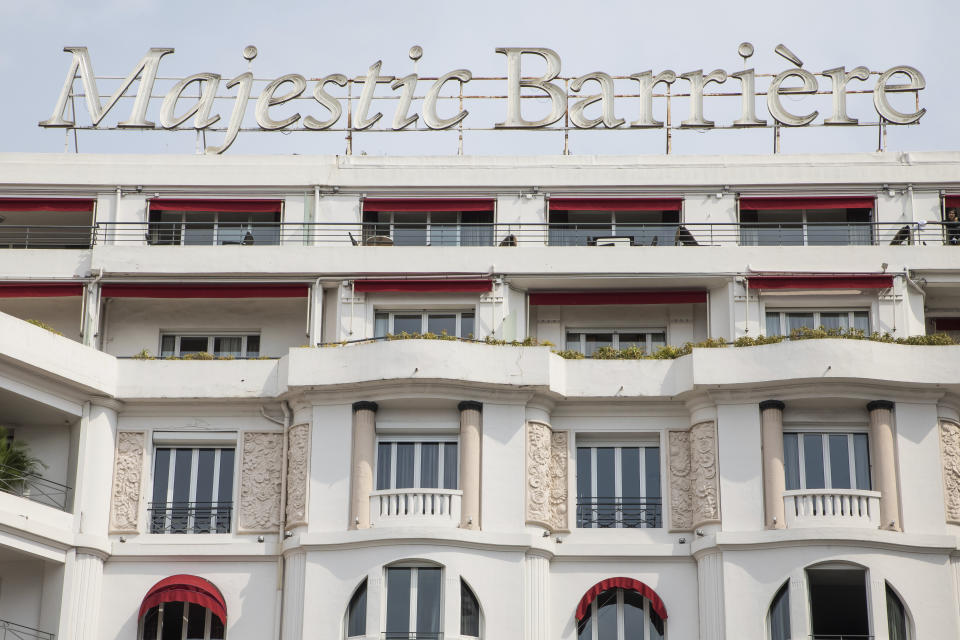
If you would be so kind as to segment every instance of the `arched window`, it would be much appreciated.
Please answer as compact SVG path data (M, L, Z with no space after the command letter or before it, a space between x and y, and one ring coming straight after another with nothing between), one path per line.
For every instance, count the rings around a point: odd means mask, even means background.
M212 583L196 576L176 575L160 581L149 590L141 605L139 616L141 640L223 640L225 636L226 608L222 594Z
M888 583L886 585L886 600L888 632L889 640L909 640L908 629L908 620L906 610L901 600Z
M366 636L367 594L367 581L365 578L355 590L349 602L346 619L346 638L362 636Z
M461 637L470 638L477 638L481 637L481 612L479 602L476 596L466 583L465 581L461 579L461 612L460 633Z
M612 578L594 585L582 598L577 609L577 640L663 640L664 628L667 615L662 601L652 589L643 583L629 578Z
M782 586L774 597L769 609L769 634L770 640L789 640L790 636L789 588L789 581Z

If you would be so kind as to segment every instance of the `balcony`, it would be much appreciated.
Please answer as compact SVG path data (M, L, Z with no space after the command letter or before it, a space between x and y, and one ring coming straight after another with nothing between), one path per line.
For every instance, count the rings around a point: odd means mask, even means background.
M853 527L878 529L880 525L880 492L848 489L802 489L785 491L783 495L787 528L832 527Z
M38 503L64 511L67 511L70 487L46 479L40 476L32 474L25 474L4 465L0 465L0 491L23 497Z
M462 491L449 489L410 488L373 491L370 495L370 503L371 525L376 526L415 526L422 525L448 527L456 527L460 524Z
M232 503L222 502L176 502L174 503L150 503L148 509L150 528L150 533L159 534L203 534L218 533L223 534L231 532L231 525Z
M42 631L8 621L0 619L0 640L54 640L55 634Z
M597 497L577 497L577 528L662 528L662 498Z

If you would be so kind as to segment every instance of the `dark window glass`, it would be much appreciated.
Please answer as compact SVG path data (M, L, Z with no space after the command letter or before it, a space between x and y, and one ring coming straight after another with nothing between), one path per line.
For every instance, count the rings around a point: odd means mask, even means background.
M225 631L223 623L218 617L211 615L211 629L210 640L224 640Z
M235 453L235 449L221 449L217 500L218 504L216 523L216 529L218 533L229 533L231 526L231 510L233 495L233 484Z
M831 488L836 489L851 489L848 438L846 434L831 434L829 437L829 447L831 478Z
M798 434L794 433L788 433L783 435L784 441L785 484L786 490L800 490L799 455Z
M771 640L789 640L790 636L790 625L788 584L785 584L776 595L770 608L769 619Z
M461 619L460 634L463 636L476 637L480 637L480 608L477 598L463 580L461 580Z
M184 336L180 338L180 355L195 353L206 352L208 349L208 337L196 337Z
M608 527L615 526L616 510L614 503L616 494L615 477L615 449L611 447L597 447L596 452L596 497L598 505L597 512L598 527Z
M623 596L624 604L623 608L624 628L624 640L644 640L646 636L645 632L644 599L640 594L635 591L628 589L623 589Z
M386 634L387 639L401 638L405 640L409 637L410 625L411 568L387 568L387 591Z
M612 589L602 593L597 598L597 616L598 640L617 640L617 589Z
M415 443L396 443L396 481L395 488L399 489L404 488L414 488Z
M579 447L577 451L576 468L578 511L578 527L590 527L593 520L593 506L590 501L594 496L592 492L592 482L591 449L586 447Z
M247 342L246 357L251 358L256 358L260 356L260 335L249 335L247 338Z
M196 486L196 507L194 515L194 533L207 533L216 527L211 521L213 513L211 508L213 500L213 480L215 453L215 449L199 449L198 454L198 460Z
M422 443L420 449L420 488L439 488L439 453L440 445L437 443Z
M444 457L444 473L443 488L448 489L458 489L458 445L455 443L446 443L443 445Z
M184 603L180 602L166 602L163 606L163 620L162 625L161 640L182 640L182 632Z
M660 460L659 447L647 447L644 449L645 455L646 498L661 498L660 475Z
M205 640L207 610L203 607L195 604L185 604L188 610L187 619L187 631L186 640Z
M765 317L766 335L770 336L781 335L780 314L779 312L766 312Z
M416 630L418 634L424 633L426 638L433 638L435 634L440 633L441 605L441 570L437 568L421 568L417 569L417 609Z
M367 584L365 580L356 590L353 595L349 604L348 610L347 633L347 637L362 636L366 634L367 592Z
M156 640L159 626L159 607L153 607L144 615L142 640Z
M823 457L822 438L821 434L803 434L803 444L805 479L805 489L820 489L825 488L824 463Z
M464 338L471 338L475 337L475 314L472 312L461 314L461 329L459 337Z
M422 318L421 314L395 314L393 320L393 334L407 333L409 334L416 333L421 333L422 329Z
M456 327L456 314L429 314L427 321L427 331L439 335L445 335L454 336L457 334Z
M176 355L176 336L167 335L162 337L161 346L161 357L168 357Z
M869 457L868 438L867 434L854 434L854 451L856 484L856 488L862 490L871 490L870 464Z
M587 333L585 336L585 350L584 355L588 357L592 356L597 349L601 347L610 347L613 343L613 333Z
M377 490L386 490L391 488L391 465L392 443L379 443L378 447L377 464L377 481L376 486Z
M394 214L394 245L399 246L426 246L427 242L427 213L415 213L405 212L401 214Z

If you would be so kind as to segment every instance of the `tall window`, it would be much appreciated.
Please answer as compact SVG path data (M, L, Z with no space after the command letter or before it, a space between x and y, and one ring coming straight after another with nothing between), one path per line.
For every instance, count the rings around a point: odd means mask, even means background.
M231 529L231 515L233 503L234 465L234 448L176 448L160 447L155 450L153 495L149 508L151 533L229 533Z
M377 238L389 239L394 246L491 246L493 239L493 211L423 211L415 212L365 211L363 215L363 235L365 244L373 244L372 239Z
M383 640L438 640L442 638L442 570L438 567L388 567L386 571L386 628L383 636Z
M223 640L225 633L223 622L208 609L199 605L186 602L164 602L150 609L143 617L141 640Z
M658 528L662 526L662 506L660 476L660 455L659 446L652 444L639 446L577 446L577 526L581 528Z
M595 210L557 211L551 210L549 216L549 245L582 246L603 244L605 239L623 238L633 245L674 245L679 222L679 211L611 211Z
M346 638L358 637L362 637L366 635L367 595L367 581L365 578L361 585L357 587L349 602L346 621Z
M588 357L592 356L599 347L610 347L621 350L631 347L636 347L648 354L653 352L666 344L665 330L600 329L595 330L569 328L566 333L566 349L577 351Z
M868 311L848 310L832 310L828 311L810 310L792 310L790 311L767 311L765 316L766 322L766 335L789 335L793 330L802 328L813 329L823 328L844 331L854 329L870 333L869 315Z
M260 335L255 334L235 335L200 335L178 334L163 334L161 338L161 357L178 357L198 353L210 353L217 357L252 358L260 357Z
M741 245L772 245L776 246L799 245L864 245L872 243L871 225L872 209L858 208L835 208L831 209L788 209L742 210L740 215L741 223Z
M280 241L280 212L261 213L255 212L175 211L151 210L149 216L148 242L154 245L278 245Z
M651 607L650 601L635 591L618 587L602 592L592 601L588 613L577 624L577 640L662 640L664 636L664 621Z
M784 454L786 490L809 489L848 489L871 490L871 480L868 435L864 433L833 433L800 432L784 434Z
M461 613L460 636L466 638L479 638L481 635L481 614L479 602L477 598L473 592L462 578L460 582L461 588L460 592L461 604Z
M809 594L812 638L816 640L830 640L834 638L871 638L866 583L866 572L861 568L846 564L836 563L807 569L807 577Z
M458 489L458 447L455 437L446 440L424 441L382 440L378 443L376 485L377 490L421 488Z
M394 312L380 311L375 313L374 337L385 337L388 333L396 335L403 333L412 334L416 333L420 334L431 333L439 336L444 335L468 338L475 336L475 311L437 311L398 311Z
M907 615L904 605L898 596L888 584L885 585L886 598L887 618L888 634L889 640L909 640L908 631Z
M768 621L770 640L790 640L789 586L789 582L787 582L780 589L775 596L769 610Z

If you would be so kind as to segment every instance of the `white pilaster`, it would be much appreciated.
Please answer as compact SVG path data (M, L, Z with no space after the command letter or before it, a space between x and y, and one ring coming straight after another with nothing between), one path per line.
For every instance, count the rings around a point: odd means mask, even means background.
M546 557L531 553L525 555L523 592L524 602L524 640L547 640L551 638L548 619L550 563Z
M103 561L99 556L75 550L71 550L67 552L59 630L57 636L58 640L98 640L99 618L100 614L103 570Z
M282 640L303 640L304 604L306 553L302 551L297 551L286 556L284 560L285 564L282 625Z
M722 558L722 553L711 553L698 558L698 583L699 595L700 631L699 636L700 640L725 640L724 588Z

